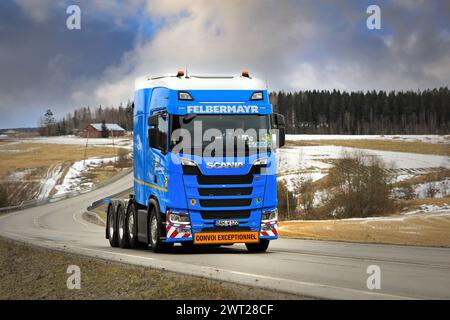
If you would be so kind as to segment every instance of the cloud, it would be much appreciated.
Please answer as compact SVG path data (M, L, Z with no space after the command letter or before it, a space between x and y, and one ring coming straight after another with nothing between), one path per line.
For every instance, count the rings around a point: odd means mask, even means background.
M34 22L39 24L47 22L50 15L51 10L55 7L55 1L49 0L41 0L37 1L29 0L15 0L16 4L22 9L23 13L30 17Z
M411 0L380 1L382 16L382 30L367 30L366 25L366 5L360 2L350 1L331 2L327 1L271 0L222 1L214 0L129 0L125 2L117 0L96 0L79 2L82 10L82 32L70 33L63 29L65 11L42 1L15 0L33 25L19 19L11 20L14 11L0 10L0 66L9 77L0 76L0 109L6 108L5 101L19 108L53 105L61 113L82 105L115 105L133 98L134 79L145 74L156 75L173 73L186 66L191 74L239 74L242 69L249 69L252 74L265 79L272 90L326 89L359 90L423 89L449 85L450 77L450 2ZM69 1L62 1L59 6L64 7Z
M135 77L149 73L155 75L175 71L186 66L191 73L237 74L243 69L249 69L262 77L271 76L273 81L283 77L281 73L289 69L289 65L303 49L305 43L321 28L319 22L313 21L308 12L316 10L309 5L295 6L295 1L266 1L263 7L256 1L239 2L235 1L171 1L149 1L147 8L150 17L164 20L165 24L152 39L145 39L137 43L133 51L124 56L123 63L107 70L104 79L110 79L96 89L94 95L97 99L111 103L131 96Z
M265 1L263 6L259 1L158 1L147 2L147 11L150 17L165 22L154 38L140 41L133 50L125 55L121 64L108 69L106 75L95 90L93 96L99 101L105 101L110 104L132 97L134 78L149 73L153 75L170 72L174 73L177 69L186 67L193 73L214 73L237 74L241 69L247 68L261 77L266 78L272 89L323 89L362 90L416 89L448 85L450 76L449 58L450 44L441 36L447 34L439 30L434 21L439 14L438 7L432 4L425 10L421 12L420 1L397 1L392 6L381 5L386 30L376 31L365 30L366 9L351 2L335 4L314 4L310 2L288 1Z

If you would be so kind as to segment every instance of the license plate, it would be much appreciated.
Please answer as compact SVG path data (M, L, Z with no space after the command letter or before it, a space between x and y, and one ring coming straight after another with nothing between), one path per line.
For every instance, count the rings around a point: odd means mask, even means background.
M251 232L245 231L243 232L204 232L194 233L194 244L211 244L232 243L259 243L259 232Z
M218 227L230 227L239 225L239 220L227 219L219 219L221 220L216 220L215 225Z

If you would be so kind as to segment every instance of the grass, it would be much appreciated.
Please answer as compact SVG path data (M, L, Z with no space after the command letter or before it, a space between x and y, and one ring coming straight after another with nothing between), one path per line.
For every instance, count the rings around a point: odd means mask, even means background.
M29 200L36 196L41 186L42 179L46 177L48 170L56 166L62 166L62 173L56 184L61 184L66 174L75 161L79 161L85 158L110 158L118 155L120 160L115 167L107 164L96 166L95 170L91 170L82 174L81 178L85 181L97 184L110 179L122 169L132 164L131 160L124 156L130 152L127 148L113 148L106 146L90 146L85 150L85 145L30 143L16 143L12 142L0 142L0 183L7 185L7 192L9 201L12 206L25 200ZM15 172L24 170L29 169L29 172L24 174L20 179L11 179L9 175ZM54 188L50 193L50 197L57 192Z
M408 179L395 183L395 186L414 185L421 184L433 181L442 181L446 179L446 178L450 178L450 169L448 168L439 168L439 169L428 172L424 174L417 175L409 179Z
M407 210L411 211L416 209L422 205L434 205L439 206L450 205L450 197L447 197L443 198L426 198L422 199L402 200L398 200L398 207L402 209L403 211Z
M449 156L450 154L450 144L436 144L419 141L406 141L384 140L320 140L310 141L306 140L304 141L288 141L288 146L307 146L330 145L349 147L364 149L377 150L401 152L438 155Z
M106 221L107 215L106 210L107 208L107 204L102 204L102 205L92 209L91 211L94 212L101 218L105 221Z
M27 246L6 240L0 239L0 299L184 299L189 300L214 299L218 300L229 299L299 299L299 296L280 293L273 291L202 278L182 275L166 271L162 271L149 268L132 266L88 258ZM81 273L81 290L71 290L67 289L66 283L69 276L66 272L69 265L76 265L80 267Z
M7 144L0 145L0 176L20 169L48 167L66 162L71 162L83 160L85 155L85 147L80 145L54 144L44 144L36 143L34 144L25 143L21 144ZM86 158L91 158L96 157L103 158L114 157L121 148L114 150L110 147L106 147L88 146L86 153Z
M450 247L450 215L434 216L430 216L425 213L412 216L402 220L400 215L386 217L391 220L341 220L301 221L285 221L280 223L280 236L286 238L342 241L407 245ZM418 199L403 202L404 208L410 210L418 209L423 204L432 205L441 205L450 204L450 197L438 199L434 198L426 199Z

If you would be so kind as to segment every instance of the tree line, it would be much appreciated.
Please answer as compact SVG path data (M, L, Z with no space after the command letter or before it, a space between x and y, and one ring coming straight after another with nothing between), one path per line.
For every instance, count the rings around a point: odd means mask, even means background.
M286 133L297 134L448 134L450 130L450 90L446 87L420 91L397 91L343 92L338 90L328 91L311 90L294 92L271 92L269 96L275 112L279 112L286 117ZM82 131L91 123L116 123L128 131L133 131L133 103L129 101L124 107L122 103L117 107L100 107L93 109L89 107L82 107L69 114L57 121L49 108L40 121L40 135L57 135L76 134Z
M381 91L361 92L321 91L275 92L270 93L270 99L275 111L284 115L286 120L286 132L294 134L448 134L450 130L450 90L446 87L437 89L418 91L409 91L391 92Z
M61 119L57 120L54 115L51 109L47 109L45 113L40 120L39 127L39 131L41 135L50 136L55 136L71 134L77 134L83 131L90 123L116 123L126 130L131 132L133 129L133 106L132 102L128 102L125 107L122 103L115 107L104 107L100 106L96 108L92 109L88 106L79 108L68 114Z

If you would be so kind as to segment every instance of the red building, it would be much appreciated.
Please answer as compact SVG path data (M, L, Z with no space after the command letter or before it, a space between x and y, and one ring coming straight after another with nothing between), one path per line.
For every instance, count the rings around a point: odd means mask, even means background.
M94 138L101 138L102 136L102 123L94 123L89 125L85 128L85 129L82 134L83 137ZM123 136L126 134L126 130L116 124L106 123L106 125L109 135L109 137L118 137Z

